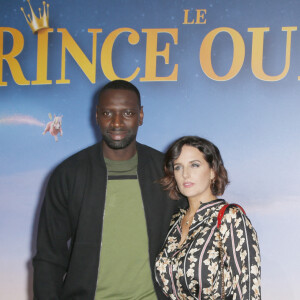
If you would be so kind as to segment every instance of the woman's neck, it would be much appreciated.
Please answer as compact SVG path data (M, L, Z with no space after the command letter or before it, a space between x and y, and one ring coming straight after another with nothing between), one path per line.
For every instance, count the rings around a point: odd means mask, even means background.
M213 195L210 195L209 197L194 199L196 198L188 198L189 207L189 211L194 214L199 208L202 204L207 203L209 202L217 199L217 197Z

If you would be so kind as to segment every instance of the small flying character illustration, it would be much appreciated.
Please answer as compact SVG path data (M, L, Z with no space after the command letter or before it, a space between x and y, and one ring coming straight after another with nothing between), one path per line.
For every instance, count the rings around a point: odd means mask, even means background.
M49 131L52 136L54 136L54 138L56 142L58 141L58 137L57 136L59 132L61 137L63 135L62 126L62 119L63 115L59 116L54 115L53 121L52 119L52 115L50 112L48 115L50 120L52 121L48 122L44 130L43 135L44 135Z

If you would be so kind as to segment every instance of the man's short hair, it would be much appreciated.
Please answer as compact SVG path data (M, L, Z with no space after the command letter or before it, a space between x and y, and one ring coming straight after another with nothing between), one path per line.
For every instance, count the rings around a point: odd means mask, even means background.
M138 103L139 107L141 107L141 103L140 94L139 90L131 83L127 81L123 80L115 80L108 83L101 88L98 95L98 99L99 101L103 92L110 89L117 90L128 90L132 91L137 95L138 99Z

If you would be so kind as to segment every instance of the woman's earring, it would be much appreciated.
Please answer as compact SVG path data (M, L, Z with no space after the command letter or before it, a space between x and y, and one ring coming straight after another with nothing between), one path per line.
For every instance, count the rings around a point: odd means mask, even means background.
M210 182L211 189L213 189L215 185L215 178L214 178L212 179L211 180L211 184Z

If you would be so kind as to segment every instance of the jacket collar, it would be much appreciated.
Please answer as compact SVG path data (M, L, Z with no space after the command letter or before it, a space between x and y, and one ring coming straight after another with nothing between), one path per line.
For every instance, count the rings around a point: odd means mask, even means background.
M102 164L105 164L103 152L103 148L102 141L101 141L96 144L96 149L98 150L96 150L99 154L100 159ZM137 152L139 157L143 157L143 151L144 153L143 145L137 142L136 141L136 146Z

